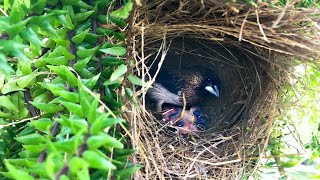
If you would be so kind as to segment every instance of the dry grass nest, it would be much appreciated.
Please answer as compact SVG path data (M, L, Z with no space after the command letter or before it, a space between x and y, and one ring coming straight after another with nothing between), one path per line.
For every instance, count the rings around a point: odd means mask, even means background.
M135 10L130 20L128 40L131 44L129 48L136 61L136 68L131 70L144 79L153 78L148 76L148 66L152 63L157 66L191 66L197 64L214 70L222 80L222 96L218 99L210 99L201 107L210 120L210 128L205 132L193 134L190 138L183 138L168 129L165 124L161 123L151 107L145 92L152 85L147 81L142 88L136 91L136 95L140 108L136 108L134 104L129 104L127 113L131 129L132 144L137 153L133 156L133 162L143 165L142 169L134 175L134 179L237 179L241 177L251 175L257 168L264 149L268 142L273 123L281 108L279 90L287 83L292 71L293 59L297 58L307 62L313 62L320 52L318 23L320 14L317 10L309 9L295 9L291 3L281 8L269 7L262 3L255 7L248 5L209 0L204 1L194 0L154 0L144 2L140 7L135 3Z

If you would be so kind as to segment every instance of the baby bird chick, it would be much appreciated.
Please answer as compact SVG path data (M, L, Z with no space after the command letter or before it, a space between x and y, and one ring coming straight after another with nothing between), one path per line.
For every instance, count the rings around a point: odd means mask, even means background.
M174 106L162 114L162 120L166 123L170 122L173 126L177 127L179 135L180 134L190 134L194 132L203 131L207 129L207 125L206 118L202 113L198 107L191 107L190 110L185 110L183 111L181 107L175 106Z

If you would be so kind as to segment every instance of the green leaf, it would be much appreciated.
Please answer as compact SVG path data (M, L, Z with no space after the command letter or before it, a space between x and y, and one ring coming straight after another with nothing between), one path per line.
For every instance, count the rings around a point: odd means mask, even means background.
M76 61L78 62L73 65L75 66L73 66L76 71L80 72L86 67L87 63L91 60L92 56L90 56L82 60Z
M37 70L32 73L28 75L23 76L18 79L17 80L17 84L19 88L23 88L27 87L30 83L35 84L33 83L32 83L35 78L36 78L37 74Z
M56 28L55 30L51 24L50 24L49 20L46 20L42 22L40 28L41 28L51 37L59 39L60 38L58 34Z
M47 118L42 118L40 119L39 119L35 121L31 121L31 124L37 129L44 132L49 131L53 125L53 121L52 123L51 119Z
M88 11L84 12L75 14L74 20L76 21L74 22L81 22L85 20L90 16L93 15L91 14L95 12L93 11Z
M142 166L134 166L136 167L131 167L117 171L116 175L117 177L117 179L130 179L130 176L134 174L136 172L142 168Z
M62 2L64 5L68 5L77 6L84 9L92 9L92 6L91 6L80 0L62 0Z
M108 15L108 20L109 20L114 23L118 26L122 28L126 27L127 25L127 23L123 20L119 18L114 17L110 15L109 17Z
M84 119L76 117L78 116L66 117L62 115L61 118L56 118L57 122L58 122L62 125L66 127L67 127L71 128L73 133L75 134L78 133L78 134L81 133L83 134L87 132L88 122ZM68 132L69 134L69 131Z
M90 99L91 101L91 99L90 95L86 91L83 85L84 84L79 83L78 88L79 93L79 97L81 97L80 100L80 104L84 112L84 114L88 115L86 114L88 113L91 106Z
M16 82L12 81L13 82L9 82L5 84L4 84L1 90L1 93L4 94L5 94L16 91L24 91L24 90L23 88L19 88L16 84Z
M12 55L16 54L17 51L23 51L23 49L27 47L27 46L19 42L12 40L0 40L0 46L1 52L8 53L10 53Z
M114 153L116 157L128 157L130 155L134 154L135 151L132 149L114 149Z
M38 0L36 3L35 2L31 8L32 11L37 14L40 15L43 13L44 8L46 4L46 0Z
M77 56L81 59L87 58L89 56L93 56L94 53L98 50L99 46L89 49L79 49L76 54L77 54Z
M100 51L110 55L118 56L122 56L126 54L126 48L122 47L110 47L112 48L100 49Z
M70 86L71 88L72 86L72 88L77 86L78 84L78 80L76 76L68 69L70 68L65 67L65 72L67 77L67 81Z
M42 136L37 133L32 133L34 134L30 134L14 138L19 142L25 144L33 145L37 145L43 143L47 142L46 141L46 138Z
M118 118L108 118L104 115L100 115L92 124L90 128L90 132L95 135L99 133L100 132L102 131L100 130L107 128L105 127L110 127L120 123L124 123L125 121L124 119Z
M86 168L85 169L90 165L85 161L85 160L79 157L74 157L69 161L69 165L71 173L75 174L82 169Z
M61 57L46 58L44 60L46 63L54 65L65 65L67 64L69 60L63 56L59 56Z
M39 153L46 148L46 144L38 144L36 145L22 145L28 152L37 153ZM116 150L121 150L119 149L118 149Z
M127 66L125 65L120 65L112 74L110 78L110 81L114 81L121 77L123 75L127 72Z
M124 119L120 118L106 118L105 120L104 118L103 126L108 127L113 126L117 124L126 122Z
M98 105L99 104L97 100L93 100L92 104L89 109L89 111L87 117L89 123L91 124L97 119L97 115Z
M298 161L288 161L290 162L286 162L282 164L281 163L281 167L290 168L295 166L300 162Z
M6 75L1 73L0 71L0 91L5 82L5 79Z
M83 80L85 86L89 89L93 89L94 85L95 86L99 79L100 75L99 73L98 75L97 75L92 78L87 80Z
M27 19L22 21L11 25L6 25L5 28L4 28L7 33L8 33L10 37L14 37L18 34L23 30L25 29L27 24L30 20L29 18Z
M126 3L125 6L111 13L111 16L117 17L119 18L126 19L128 18L133 7L133 3L130 1Z
M57 153L51 153L47 155L46 159L45 163L44 161L45 167L43 169L49 177L48 179L55 179L55 170L58 169L62 168L63 164L63 160L61 155L57 155ZM52 144L51 146L53 146Z
M111 56L106 56L103 60L102 64L105 66L112 66L124 64L126 63L122 60L118 58Z
M49 90L53 93L55 94L55 91L65 90L65 87L63 83L62 82L58 83L60 82L56 83L52 82L48 83L43 82L39 82L40 85L45 88Z
M81 32L73 37L72 36L72 40L75 44L80 45L78 44L82 43L89 31L89 29L86 30Z
M104 34L109 35L111 35L115 32L113 30L105 28L97 28L97 33L101 35L106 35Z
M99 154L97 152L90 150L88 150L83 153L84 160L85 159L90 165L90 167L98 169L105 171L110 169L115 170L116 168L116 166L111 163L111 162L107 160Z
M60 106L55 104L45 103L30 102L33 106L45 112L50 113L55 113L63 110L64 108Z
M0 54L0 74L4 73L2 74L8 75L14 72L14 71L11 66L10 66L6 60L5 56L1 53Z
M73 153L77 152L77 148L79 143L76 138L72 138L68 140L61 140L53 143L57 150L65 152L69 153Z
M89 138L87 142L90 149L96 149L100 147L105 145L109 147L119 148L121 149L125 146L122 143L115 138L105 133L103 133L98 135L89 137Z
M95 34L89 33L88 32L87 36L86 36L84 41L90 44L94 44L98 41L100 41L97 39L104 36L102 35Z
M55 66L47 65L47 67L58 75L61 79L66 80L67 80L67 77L65 72L66 66L61 66L63 65L59 66Z
M65 15L62 15L58 16L58 20L61 24L69 29L74 29L74 25L73 24L69 13Z
M44 45L37 35L33 30L32 28L28 28L20 32L20 36L25 40L35 45L36 46L44 46Z
M112 35L121 41L125 41L125 39L126 35L123 33L121 32L117 33L119 32L114 32Z
M24 16L25 16L25 12L23 11L21 1L14 1L14 2L11 9L10 16L10 23L13 24L17 23L22 21Z
M5 159L5 164L9 172L7 175L8 175L8 177L15 179L33 180L34 180L34 177L28 174L27 172L20 170L17 169L6 160Z
M4 95L0 96L0 106L1 106L10 110L17 112L19 111L16 105L14 104L13 103L9 97L7 96L2 96Z
M106 15L98 15L98 17L97 18L99 23L103 24L107 24L109 22Z
M132 74L129 74L131 75L127 75L129 76L127 77L129 81L133 84L140 86L142 86L142 80L138 77Z
M57 90L59 91L54 91L53 93L58 96L60 96L69 101L70 102L74 103L78 103L79 101L79 97L78 93L66 91L67 90Z
M78 80L76 76L70 71L68 67L64 66L52 66L48 65L47 67L51 70L58 74L63 80L67 80L70 86L72 87L76 87L78 83Z
M83 111L81 106L77 104L65 101L60 101L60 103L64 105L69 111L81 117L84 117Z
M32 158L28 158L26 159L7 159L8 162L13 165L18 166L30 166L35 164L37 159Z

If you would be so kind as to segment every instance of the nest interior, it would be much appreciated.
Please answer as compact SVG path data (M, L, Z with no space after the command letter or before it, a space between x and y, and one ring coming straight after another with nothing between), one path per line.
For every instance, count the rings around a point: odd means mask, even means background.
M142 170L135 174L135 179L174 178L191 178L236 179L248 175L256 169L261 151L266 147L273 121L278 114L279 102L279 90L286 82L292 66L292 57L304 57L318 52L314 50L317 44L310 42L307 37L297 36L302 31L295 31L295 26L287 22L313 21L307 15L309 11L301 13L288 9L297 19L284 15L279 23L277 20L283 9L266 10L264 6L256 8L237 4L227 4L216 1L148 1L135 11L133 29L133 49L137 66L136 73L140 76L148 76L148 61L156 65L162 60L152 58L158 53L163 61L162 66L187 67L195 65L200 65L211 69L218 74L222 81L222 94L220 98L212 98L202 104L202 108L210 121L209 129L202 133L195 134L190 138L183 138L173 133L169 133L165 125L161 123L148 104L144 104L147 87L137 91L137 97L141 97L140 112L132 104L131 119L133 145L137 153L133 158L134 162L144 165ZM289 34L294 34L288 43Z
M243 48L240 46L236 47L234 42L233 45L231 45L216 43L204 40L185 37L179 37L171 40L169 44L168 50L163 62L161 68L170 67L178 70L180 68L184 67L191 68L194 66L202 66L211 70L217 74L221 80L221 96L218 98L208 96L205 101L198 105L204 112L208 118L208 129L200 135L207 135L213 133L224 131L233 125L243 121L247 115L248 110L253 109L252 105L260 95L272 82L271 74L266 73L271 67L268 62L268 57L266 58L251 54L252 52ZM154 59L154 55L150 59L152 66L157 66L161 58ZM149 103L145 106L149 107L149 111L155 112L155 108L150 108L153 104ZM158 45L156 42L154 46Z

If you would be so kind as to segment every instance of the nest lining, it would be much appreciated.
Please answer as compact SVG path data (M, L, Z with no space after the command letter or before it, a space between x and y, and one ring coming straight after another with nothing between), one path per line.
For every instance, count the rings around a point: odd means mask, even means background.
M268 42L261 33L260 25L268 18L276 20L281 11L277 9L273 11L258 8L261 19L257 22L255 13L248 11L248 6L224 5L215 1L206 1L202 3L190 1L187 6L182 6L186 1L174 4L179 1L149 1L135 13L134 36L133 47L138 67L144 69L137 72L147 72L145 56L149 57L163 47L162 38L166 37L166 42L172 42L163 66L190 66L194 64L201 64L214 70L220 77L223 83L222 96L218 99L212 99L202 106L210 121L210 129L203 133L196 134L190 139L181 138L177 135L168 131L144 104L140 104L142 111L137 111L132 104L131 120L133 143L137 155L133 157L133 161L144 165L143 169L135 175L135 179L173 178L224 179L237 179L251 173L255 170L261 152L265 147L269 137L273 121L278 114L279 100L278 91L287 80L288 74L291 70L291 58L287 58L283 54L301 57L315 53L309 50L318 45L300 36L288 21L293 22L305 21L306 14L302 14L292 10L296 17L305 17L293 20L286 16L279 23L283 25L276 29L277 33L270 29L266 31L268 40L273 40ZM246 18L245 29L238 19ZM287 42L289 33L295 35ZM239 12L231 11L232 7L237 8ZM238 39L244 40L240 43Z

